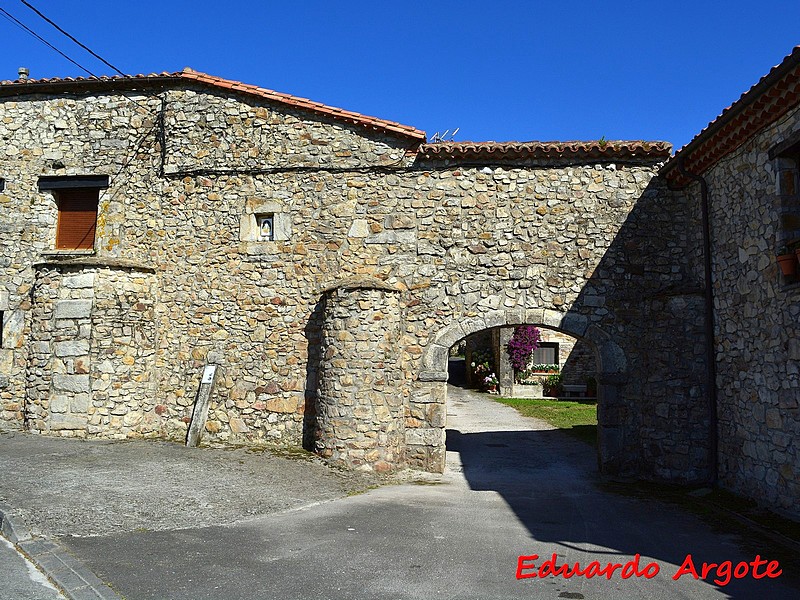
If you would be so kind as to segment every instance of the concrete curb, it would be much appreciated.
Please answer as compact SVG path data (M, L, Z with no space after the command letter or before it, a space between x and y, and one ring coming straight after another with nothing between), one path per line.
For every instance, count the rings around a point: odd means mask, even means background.
M0 532L7 539L52 581L56 584L69 600L122 600L124 599L91 572L82 562L71 555L57 542L42 538L35 538L13 508L4 503L0 503Z
M15 515L15 510L10 506L4 503L0 502L0 533L9 541L16 546L22 541L28 540L32 537L29 530L22 520L22 519Z

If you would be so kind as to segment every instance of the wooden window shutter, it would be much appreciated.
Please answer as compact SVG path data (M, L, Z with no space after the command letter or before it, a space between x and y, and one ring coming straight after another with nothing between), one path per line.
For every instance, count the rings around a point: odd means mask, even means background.
M58 218L56 237L56 249L93 249L97 217L99 190L95 189L77 188L79 189L62 189L57 192Z

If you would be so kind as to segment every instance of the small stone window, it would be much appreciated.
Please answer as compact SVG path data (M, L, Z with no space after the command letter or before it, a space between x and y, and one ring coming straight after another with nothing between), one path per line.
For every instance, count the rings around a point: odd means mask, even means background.
M108 176L73 176L71 177L40 177L39 182L39 190L52 192L58 208L55 242L55 250L93 250L95 238L100 189L108 188Z
M244 213L240 221L240 241L258 243L267 242L288 241L291 237L291 216L278 202L262 200L257 198L249 198L246 204ZM257 251L258 246L263 247L263 244L250 245Z
M774 206L779 216L779 220L776 235L776 253L781 281L785 285L798 283L798 262L793 256L796 249L800 248L800 130L791 135L783 142L772 148L769 153L775 173L775 185L776 197Z
M777 169L777 175L776 187L779 204L778 208L780 217L778 244L782 246L794 244L800 240L800 189L798 185L798 166L800 162L800 153L793 155L787 155L777 158L775 162Z
M770 150L769 156L773 163L776 179L775 185L778 202L778 210L780 217L780 224L777 242L781 246L800 240L800 131L790 136L786 141L777 145Z

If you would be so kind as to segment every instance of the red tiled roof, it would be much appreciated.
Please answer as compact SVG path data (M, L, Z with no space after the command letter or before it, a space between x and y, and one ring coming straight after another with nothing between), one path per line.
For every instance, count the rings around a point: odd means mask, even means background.
M69 89L126 88L141 86L173 85L178 82L185 81L195 82L219 89L228 90L249 95L312 112L338 121L393 135L397 135L408 138L420 143L425 141L426 135L424 131L394 122L330 106L299 97L256 86L212 76L187 68L180 72L143 75L65 78L33 79L0 82L0 97Z
M667 159L670 155L672 147L668 142L657 141L653 142L641 141L600 141L541 142L537 141L523 142L456 142L430 143L421 145L418 152L422 158L443 160L450 159L506 160L531 159L599 159L614 160L635 158L640 159Z
M680 172L677 166L682 161L687 172L697 175L702 174L724 157L738 148L760 130L777 120L800 102L800 45L779 64L763 77L681 149L664 166L660 172L675 186L687 185L691 180Z

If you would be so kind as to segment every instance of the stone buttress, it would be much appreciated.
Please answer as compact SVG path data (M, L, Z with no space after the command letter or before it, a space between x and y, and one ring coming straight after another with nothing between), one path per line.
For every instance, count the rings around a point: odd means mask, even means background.
M405 404L400 342L402 327L401 299L399 291L378 280L358 278L340 284L324 291L322 337L318 380L315 450L333 464L354 468L384 472L402 468L405 462Z

